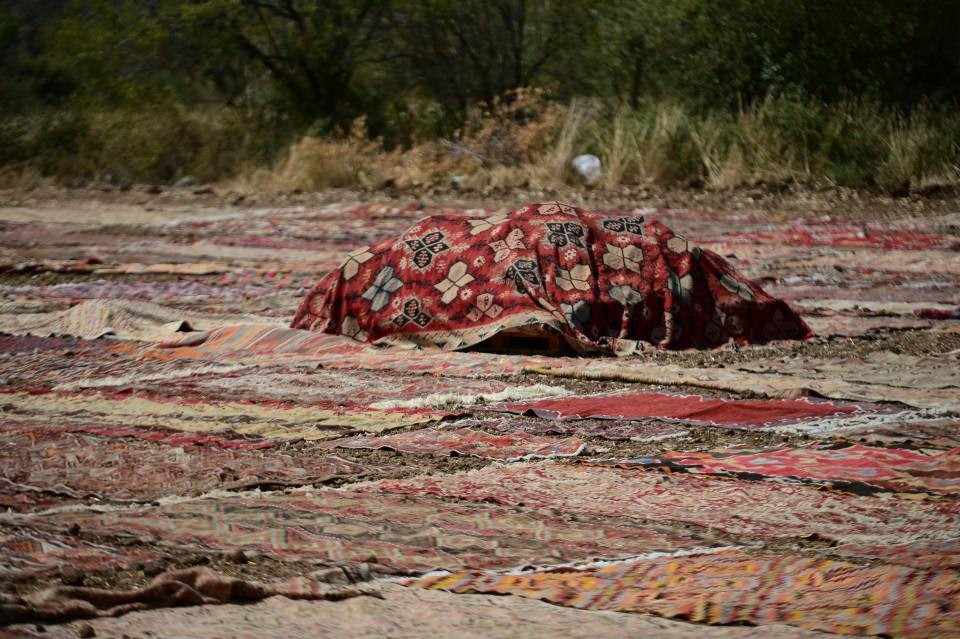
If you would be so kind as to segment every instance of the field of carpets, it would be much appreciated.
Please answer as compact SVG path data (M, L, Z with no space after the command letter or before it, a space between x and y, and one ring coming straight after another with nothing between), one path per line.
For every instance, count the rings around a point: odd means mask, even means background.
M807 638L832 636L960 638L960 214L918 219L814 218L692 210L621 210L661 221L702 247L715 251L799 310L818 336L811 341L699 352L651 352L620 359L389 349L288 327L304 292L355 250L397 234L421 217L441 213L482 219L497 210L344 203L310 209L232 210L79 207L61 211L0 208L0 637L532 637Z

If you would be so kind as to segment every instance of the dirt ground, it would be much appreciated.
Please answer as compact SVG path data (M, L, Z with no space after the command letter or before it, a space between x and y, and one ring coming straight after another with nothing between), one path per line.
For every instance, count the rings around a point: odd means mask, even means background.
M28 189L0 189L0 207L45 209L51 217L96 209L109 214L110 207L143 207L148 212L181 207L202 208L317 206L337 202L356 201L408 203L412 201L465 208L511 209L528 202L558 199L589 208L634 207L708 209L795 216L831 216L860 219L920 218L941 213L956 213L960 208L960 191L942 188L897 195L837 187L812 188L801 186L772 187L765 185L719 190L681 190L658 187L626 187L617 191L599 190L577 190L515 189L510 191L464 192L453 189L432 189L425 192L391 190L373 191L334 189L321 192L241 193L225 185L207 185L182 188L139 184L125 189L110 185L70 189L52 185ZM952 225L937 231L960 236L960 227Z

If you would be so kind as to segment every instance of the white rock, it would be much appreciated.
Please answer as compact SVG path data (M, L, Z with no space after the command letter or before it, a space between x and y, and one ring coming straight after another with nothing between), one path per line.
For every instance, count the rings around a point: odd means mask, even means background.
M592 154L582 154L575 157L572 161L572 165L575 171L579 174L586 184L594 184L598 182L602 176L602 168L600 159L596 156Z

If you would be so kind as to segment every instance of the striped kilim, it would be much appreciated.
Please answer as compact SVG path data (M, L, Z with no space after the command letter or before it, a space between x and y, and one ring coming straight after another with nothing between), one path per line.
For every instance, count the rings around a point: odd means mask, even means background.
M42 531L29 528L11 527L0 529L0 578L9 579L56 574L66 568L79 569L92 572L125 567L137 563L154 560L159 555L151 549L126 546L116 546L79 540L69 535L52 531Z
M492 573L460 573L431 575L405 582L411 586L456 592L527 596L574 608L655 614L711 624L759 624L786 623L810 629L843 634L937 639L960 634L960 573L950 570L930 572L895 566L874 566L788 555L750 554L737 549L707 554L670 556L611 563L600 567L577 570L556 570L505 575Z
M555 439L535 436L524 433L494 434L468 428L440 429L423 429L378 437L362 436L330 442L325 446L345 448L384 448L420 454L468 455L505 461L524 459L577 456L586 448L584 442L575 438Z
M0 424L0 467L4 468L0 482L0 506L21 510L44 504L43 498L52 493L64 499L108 499L112 501L149 501L171 495L197 495L211 490L277 487L325 482L332 479L363 475L370 468L330 455L298 460L280 453L265 455L259 451L232 450L218 446L173 446L137 438L104 438L100 435L64 432L45 424L35 425Z
M239 435L281 440L319 440L336 438L352 431L380 432L408 425L428 423L437 419L439 415L370 410L341 411L317 409L304 405L270 405L239 402L220 402L178 401L174 398L128 394L61 392L7 393L0 396L19 421L25 423L48 423L57 419L62 422L88 423L92 421L110 424L134 425L143 429L158 428L195 433L232 433Z
M694 395L628 391L626 392L546 399L495 406L490 410L530 414L550 419L582 419L587 418L643 420L653 419L699 425L717 426L753 429L788 425L832 417L848 416L877 408L852 404L812 400L808 399L750 400L727 399Z
M825 446L821 444L802 447L782 447L758 451L731 450L712 453L665 453L658 459L650 459L649 464L668 462L694 473L713 474L750 474L771 477L787 477L828 481L862 482L891 490L918 490L947 494L960 494L960 448L930 455L908 449L883 448L860 445L841 447Z
M386 569L400 571L504 567L582 561L599 555L625 557L644 552L718 545L714 535L673 530L653 523L642 527L630 520L585 514L578 516L499 508L490 504L450 502L436 497L370 493L347 490L323 489L312 493L224 495L215 498L179 500L154 507L127 508L100 512L89 510L65 511L17 518L22 524L60 530L73 524L92 534L118 536L170 547L226 551L255 549L275 559L320 562L374 562Z
M190 359L268 363L295 362L320 365L334 370L368 370L447 375L462 377L486 377L520 373L532 366L545 366L559 359L540 356L461 352L420 351L398 348L379 348L357 342L347 337L286 328L249 324L227 326L165 343L144 353L144 357L157 360ZM560 358L572 365L580 361L575 358Z
M912 541L952 539L960 528L960 502L953 500L926 501L872 498L864 499L857 495L832 492L801 484L753 482L677 473L668 475L647 471L550 462L489 468L456 475L419 477L403 480L382 480L356 490L375 493L387 492L414 495L426 494L455 499L499 503L598 516L614 516L642 520L681 522L735 535L786 538L815 537L845 543L895 544Z

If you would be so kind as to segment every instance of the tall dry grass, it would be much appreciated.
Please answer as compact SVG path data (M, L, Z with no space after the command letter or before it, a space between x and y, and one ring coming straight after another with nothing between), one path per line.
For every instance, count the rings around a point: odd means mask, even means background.
M422 142L406 150L387 151L360 133L322 140L307 138L294 145L288 155L269 170L260 170L258 187L314 189L332 186L372 186L392 184L404 189L450 184L453 179L461 188L479 191L520 186L551 188L578 185L578 177L571 169L571 159L584 151L598 154L603 166L602 188L652 184L690 184L722 189L760 183L867 186L895 189L923 187L932 184L960 185L960 114L921 107L906 116L863 101L826 105L795 99L771 98L733 113L695 113L671 102L649 103L638 108L606 107L592 100L576 100L564 105L547 101L541 92L527 92L478 114L472 124L450 140Z

